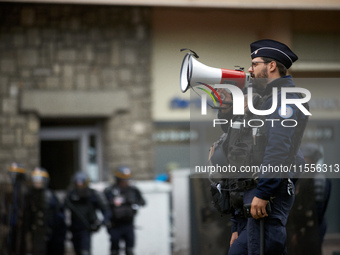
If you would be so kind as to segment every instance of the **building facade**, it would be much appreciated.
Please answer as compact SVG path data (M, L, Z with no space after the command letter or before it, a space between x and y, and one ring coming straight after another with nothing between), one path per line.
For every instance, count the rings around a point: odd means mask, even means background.
M150 8L105 6L17 4L0 3L0 62L0 99L1 141L0 166L3 172L13 162L21 162L29 171L40 164L51 172L52 186L57 189L65 189L74 171L87 171L93 181L106 180L109 172L122 163L128 165L134 170L136 179L149 179L152 175L152 142L151 137L153 126L151 115L150 71L151 61Z
M339 78L340 74L340 6L337 0L317 1L252 1L197 0L193 1L129 1L103 0L90 3L82 0L65 1L62 5L59 0L38 0L30 1L0 2L0 169L4 172L12 161L23 163L29 170L40 164L51 172L53 189L65 189L74 171L80 170L88 172L93 181L107 180L115 167L122 164L130 165L137 179L151 179L156 175L173 167L190 167L190 139L197 141L202 138L200 131L190 129L190 104L194 105L198 97L193 93L181 93L179 87L179 74L182 60L185 54L179 49L190 48L200 55L199 61L209 66L232 69L239 65L247 70L250 64L249 45L252 41L267 38L279 40L289 45L300 58L291 69L294 78ZM315 141L324 147L325 153L324 161L330 164L338 163L340 138L340 106L337 86L326 87L324 81L307 84L312 94L311 105L312 116L303 141ZM330 221L329 232L340 233L339 205L337 199L339 195L340 179L334 179L330 205L327 216ZM203 148L200 160L206 160L209 148Z

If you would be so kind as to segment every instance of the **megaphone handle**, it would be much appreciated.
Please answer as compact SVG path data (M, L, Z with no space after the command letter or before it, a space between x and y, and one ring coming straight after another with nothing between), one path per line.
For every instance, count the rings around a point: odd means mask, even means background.
M186 48L183 48L179 50L181 51L181 52L185 50L189 50L193 55L195 58L199 58L199 55L198 57L197 53L190 49Z

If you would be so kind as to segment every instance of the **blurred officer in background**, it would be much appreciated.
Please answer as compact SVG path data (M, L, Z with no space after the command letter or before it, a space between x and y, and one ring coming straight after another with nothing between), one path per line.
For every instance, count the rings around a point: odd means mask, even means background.
M54 193L48 188L49 180L49 173L43 168L36 167L31 173L31 182L32 186L29 192L27 202L27 207L26 223L29 239L27 247L32 255L42 255L46 254L51 255L64 255L64 243L66 232L66 228L65 219L62 207Z
M24 217L25 197L27 193L26 176L26 170L21 164L13 163L9 166L8 177L4 175L4 179L1 185L1 197L0 206L1 212L0 245L0 254L7 255L20 255L25 254L25 244L24 240L25 234L23 222Z
M115 183L104 190L104 194L108 201L110 206L112 215L111 220L111 227L107 228L111 239L111 255L119 255L119 241L124 239L125 245L125 255L133 255L133 249L135 242L134 227L133 225L134 217L139 207L145 205L145 201L142 196L140 191L136 187L130 186L129 181L131 177L131 169L125 166L120 166L115 172Z
M296 181L296 195L295 200L288 223L288 235L291 236L288 240L288 254L295 255L305 254L316 255L322 255L322 244L327 226L325 217L325 213L329 200L331 188L331 181L322 173L315 173L314 178L305 178L302 176ZM301 145L301 150L306 162L307 167L309 168L313 167L318 168L315 164L319 163L323 156L319 146L314 143L309 143Z
M9 178L5 178L8 177L3 173L5 172L0 172L0 254L5 254L6 240L7 235L9 227L8 228L6 217L7 216L5 200L5 193L7 193L9 188L10 184Z
M89 179L84 172L78 172L74 175L72 188L68 193L65 200L65 205L71 212L71 224L70 228L72 235L72 241L76 255L91 255L91 233L99 230L102 223L97 217L96 210L100 210L104 216L103 224L109 224L110 212L107 207L105 199L101 197L99 193L93 189L89 188Z
M321 245L323 242L327 227L327 223L325 218L325 214L328 204L330 198L331 188L331 180L326 178L325 173L316 173L314 179L314 193L315 203L317 211L317 215L319 227L319 234ZM320 159L322 159L323 155L318 144L312 143L308 143L301 146L301 150L305 158L306 164L317 164Z

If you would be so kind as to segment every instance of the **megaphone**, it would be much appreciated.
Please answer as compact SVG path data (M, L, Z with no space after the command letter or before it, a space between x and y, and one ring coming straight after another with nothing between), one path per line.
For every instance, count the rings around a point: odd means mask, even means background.
M233 84L237 86L242 89L244 87L248 87L251 82L251 78L249 73L246 73L242 70L234 70L218 68L210 67L201 63L195 59L191 53L187 53L184 58L182 64L180 74L180 88L183 93L187 91L190 86L192 87L197 86L202 84L199 83L218 84Z

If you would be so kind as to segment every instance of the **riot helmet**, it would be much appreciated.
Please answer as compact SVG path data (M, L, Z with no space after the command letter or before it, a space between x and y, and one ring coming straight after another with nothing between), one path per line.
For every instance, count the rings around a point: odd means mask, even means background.
M131 179L132 173L130 168L126 166L119 166L115 172L114 173L115 177L120 180L126 180Z
M318 162L323 156L319 145L314 143L306 143L301 146L301 151L305 159L307 164L314 164Z
M74 175L73 179L73 183L75 187L79 189L86 188L88 187L89 183L89 179L87 175L85 174L87 173L82 172L78 172Z
M50 178L48 173L46 169L40 167L36 167L32 172L31 175L31 179L33 188L38 189L46 189L48 186Z
M114 173L114 174L116 181L117 184L122 187L127 187L130 179L131 179L132 175L131 169L129 167L125 166L119 166Z
M24 181L26 178L26 170L21 164L13 162L9 168L9 172L10 178L12 183L14 183L18 180L20 180Z

